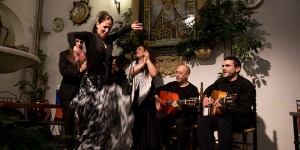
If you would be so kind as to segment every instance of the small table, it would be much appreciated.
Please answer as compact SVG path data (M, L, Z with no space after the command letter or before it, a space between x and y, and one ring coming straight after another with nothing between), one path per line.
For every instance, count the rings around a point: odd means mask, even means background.
M34 124L38 124L38 112L36 112L40 109L49 108L61 108L61 105L54 104L42 103L22 103L6 102L0 102L0 109L9 108L24 108L24 109L26 108L33 109L33 115L34 117L32 119L32 123ZM24 113L25 115L25 110Z
M5 102L0 102L0 108L61 108L61 105L53 104L45 104L29 103L21 103Z
M299 150L299 143L300 145L299 140L298 125L298 117L300 117L300 112L292 112L288 113L293 117L293 124L294 134L294 138L295 150Z

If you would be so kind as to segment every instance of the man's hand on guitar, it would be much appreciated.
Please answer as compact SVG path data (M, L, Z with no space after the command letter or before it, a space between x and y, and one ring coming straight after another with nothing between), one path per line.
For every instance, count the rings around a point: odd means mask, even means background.
M205 96L204 95L203 102L203 106L206 107L210 107L212 103L211 99L209 97Z
M221 104L219 99L217 99L217 101L216 99L214 103L215 107L222 107L222 104Z
M157 111L161 111L162 110L161 105L161 99L157 96L159 95L155 95L154 97L155 99L155 103L156 109Z
M178 105L177 101L175 101L172 103L172 107L177 111L180 111L181 110L181 106L179 105Z

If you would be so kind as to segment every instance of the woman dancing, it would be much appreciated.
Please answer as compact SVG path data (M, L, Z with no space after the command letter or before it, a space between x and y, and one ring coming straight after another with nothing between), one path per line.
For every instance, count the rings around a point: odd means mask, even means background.
M110 79L112 71L112 62L111 57L113 46L112 42L122 35L132 30L142 30L143 27L136 21L129 26L126 26L116 33L110 34L113 24L113 18L106 12L104 11L99 13L99 17L95 24L92 32L74 32L68 33L68 41L72 48L75 44L74 42L76 38L82 39L86 45L87 68L82 80L79 93L73 100L71 103L71 107L75 108L79 118L79 122L83 127L83 133L79 138L80 144L79 149L129 149L132 143L131 130L133 116L131 112L131 104L129 96L124 96L120 87L116 84L112 84Z

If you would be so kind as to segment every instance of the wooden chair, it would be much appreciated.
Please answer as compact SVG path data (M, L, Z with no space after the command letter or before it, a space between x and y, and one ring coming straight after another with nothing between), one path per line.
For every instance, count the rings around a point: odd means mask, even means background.
M256 111L254 111L253 114L255 114L255 119L252 121L254 122L251 128L243 129L242 131L238 131L234 132L233 139L233 148L238 148L243 150L247 150L249 146L252 146L253 148L253 150L257 150L257 124L256 115ZM251 132L252 134L252 141L248 141L248 136ZM253 110L256 109L255 107Z
M233 138L234 138L233 144L233 148L238 148L243 150L247 150L249 146L252 146L253 148L253 150L257 150L257 115L256 104L256 100L253 104L252 109L252 117L253 123L252 121L252 126L251 128L243 129L242 131L238 131L234 132ZM251 132L252 134L252 141L248 141L248 136ZM256 83L255 85L255 79L252 79L252 82L255 87Z
M197 126L198 125L194 124L190 126L191 127L186 129L189 133L189 146L185 149L191 150L196 149L194 148L199 146L196 143L198 142L197 138L196 129L197 131ZM172 126L167 127L169 128L169 133L170 137L169 135L170 147L171 145L170 150L178 148L177 147L177 143L176 145L177 141L176 130L176 125Z

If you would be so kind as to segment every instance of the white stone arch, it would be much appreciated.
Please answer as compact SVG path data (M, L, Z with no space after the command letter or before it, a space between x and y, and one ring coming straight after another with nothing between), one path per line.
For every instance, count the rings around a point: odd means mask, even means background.
M9 31L9 33L4 44L4 45L13 46L17 45L24 44L25 34L23 25L19 17L9 8L2 3L0 3L0 12L2 20L3 26L7 28ZM1 30L2 32L0 36L0 45L3 45L3 41L5 36L6 31L2 29Z

